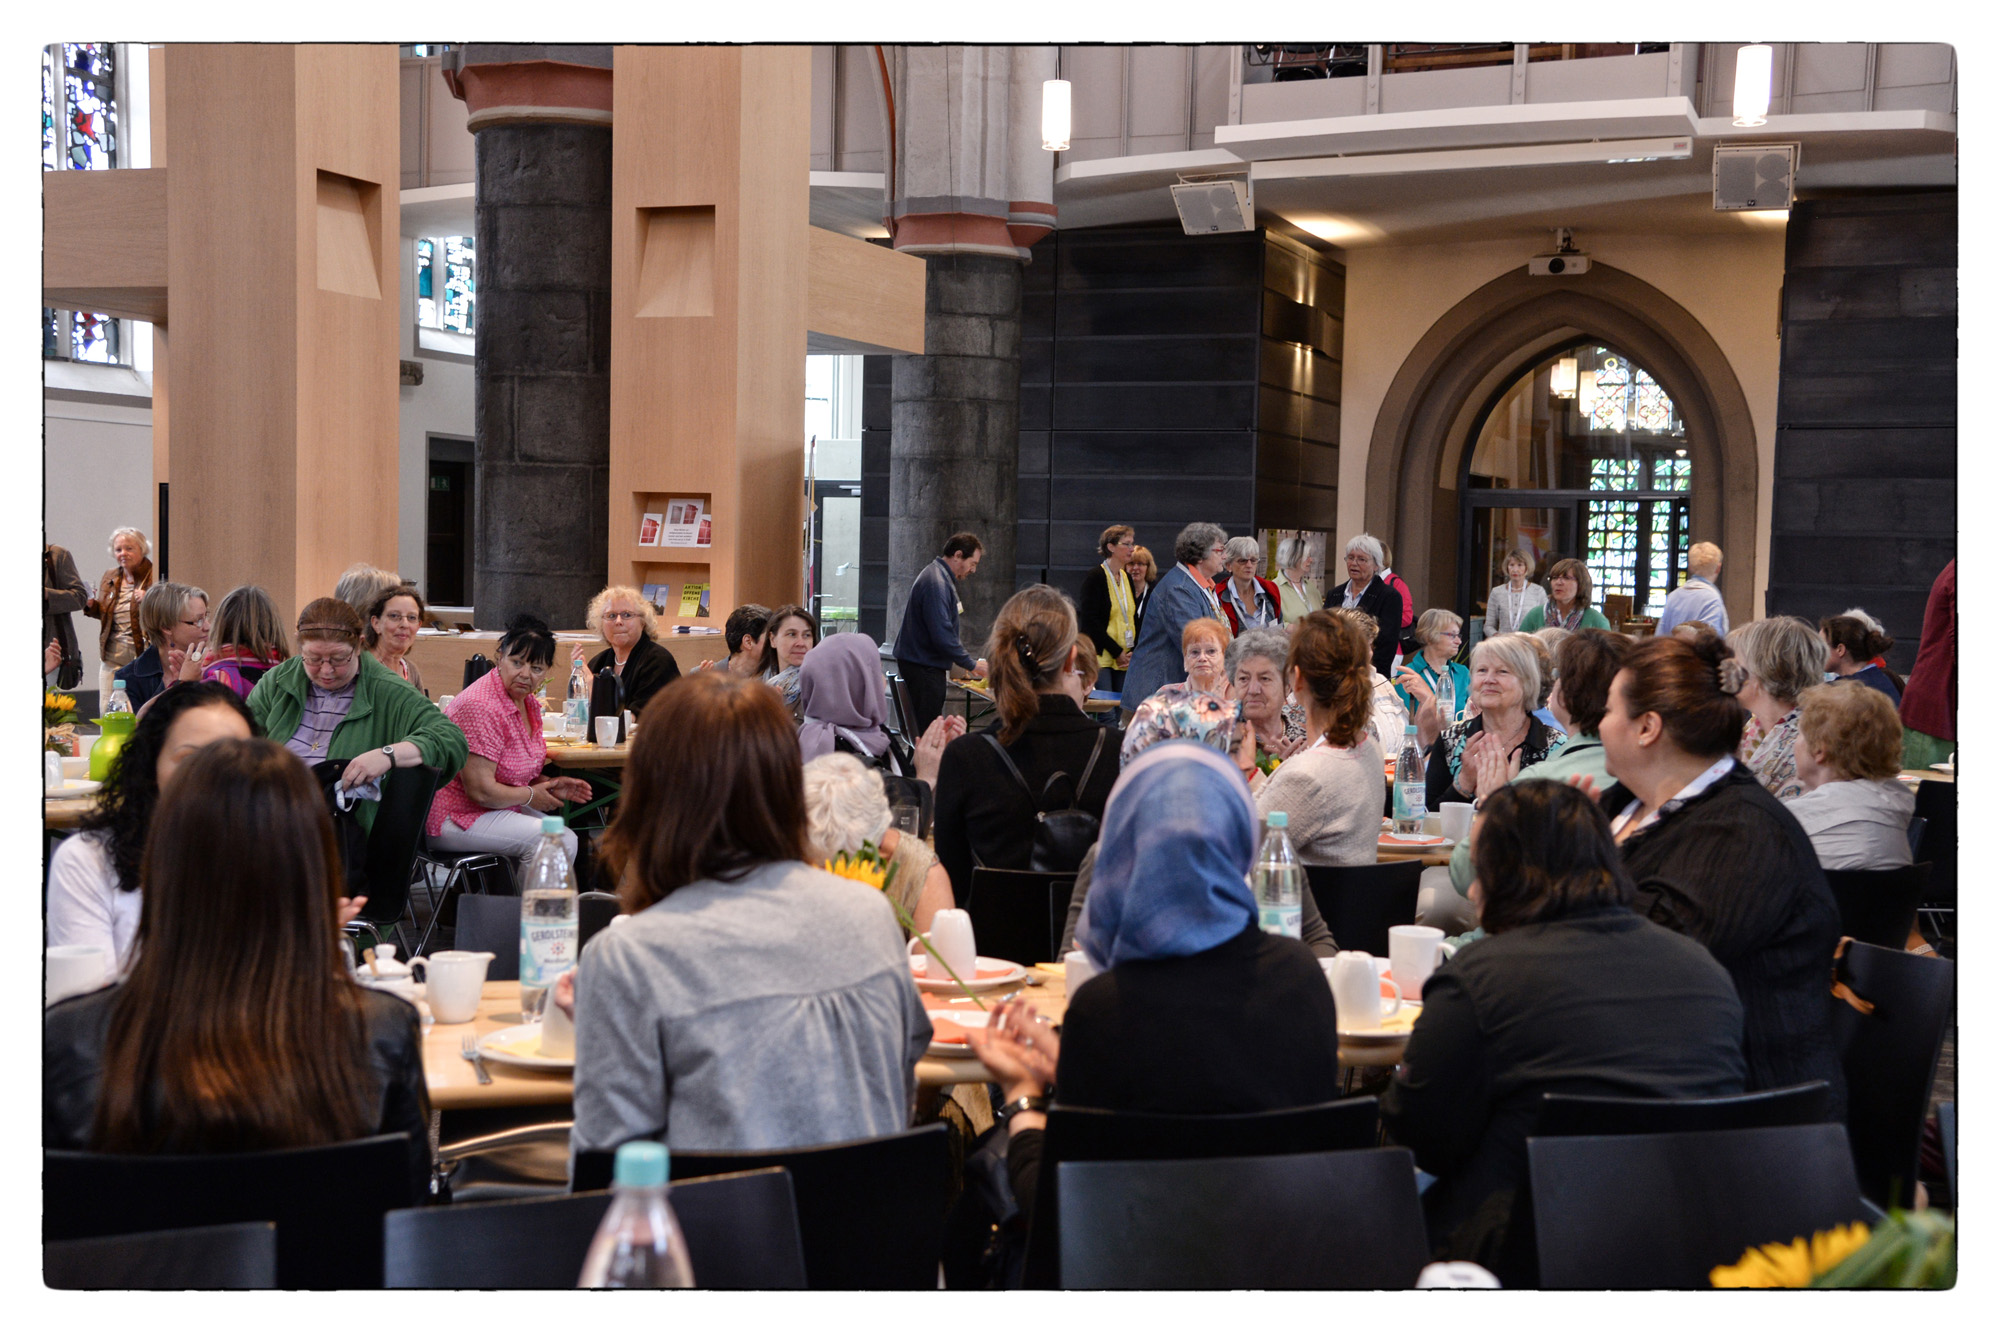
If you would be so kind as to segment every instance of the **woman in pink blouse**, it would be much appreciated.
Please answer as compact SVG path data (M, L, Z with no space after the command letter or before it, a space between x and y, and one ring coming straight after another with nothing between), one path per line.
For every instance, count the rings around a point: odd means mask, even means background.
M454 697L444 712L467 736L469 754L464 768L434 797L427 830L434 847L451 853L488 852L514 858L524 873L540 843L542 815L559 810L563 800L589 800L590 784L580 779L542 777L547 755L538 691L556 655L554 637L545 623L525 614L515 619L497 647L495 668ZM575 834L564 831L565 852L575 858Z

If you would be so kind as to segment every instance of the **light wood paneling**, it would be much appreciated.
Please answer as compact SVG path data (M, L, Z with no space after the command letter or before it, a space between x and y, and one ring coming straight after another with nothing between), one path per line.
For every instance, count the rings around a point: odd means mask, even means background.
M167 294L167 183L164 169L43 172L43 300L56 307L87 310L157 322L165 318Z
M808 207L809 57L804 47L620 47L615 55L609 570L614 582L679 584L707 569L712 613L705 624L718 624L737 603L796 601L802 586L803 405ZM639 518L662 496L708 496L715 519L708 553L636 547Z
M926 265L921 257L902 253L821 228L808 227L807 328L815 338L849 353L923 353Z

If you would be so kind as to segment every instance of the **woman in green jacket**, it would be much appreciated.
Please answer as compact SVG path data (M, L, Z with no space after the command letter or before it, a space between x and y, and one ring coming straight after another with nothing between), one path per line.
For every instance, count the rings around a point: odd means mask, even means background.
M298 619L298 655L269 670L245 701L263 732L311 765L327 760L347 761L342 777L346 787L357 787L381 778L391 768L422 764L438 769L448 781L464 763L468 750L465 736L437 707L363 649L361 619L350 605L332 597L309 602ZM361 801L355 811L363 827L371 828L378 802Z
M1593 587L1589 571L1582 561L1572 558L1557 561L1550 571L1549 602L1528 612L1522 619L1519 627L1521 632L1533 633L1548 625L1574 631L1581 628L1611 629L1608 619L1591 605Z

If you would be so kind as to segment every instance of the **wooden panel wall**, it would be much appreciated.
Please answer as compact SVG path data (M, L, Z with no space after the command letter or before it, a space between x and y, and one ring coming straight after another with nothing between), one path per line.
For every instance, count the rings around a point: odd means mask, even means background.
M670 621L719 626L731 607L747 600L774 605L800 596L803 459L800 419L804 388L809 127L809 56L807 47L620 47L615 54L609 570L614 580L681 585L691 580L711 583L711 616L705 621L668 615ZM708 552L637 546L640 517L679 496L706 499L715 518Z
M1882 197L1806 201L1795 205L1788 226L1768 610L1817 620L1857 604L1876 616L1898 641L1889 663L1905 673L1914 662L1929 585L1956 552L1957 199L1955 190Z
M1257 426L1256 521L1259 528L1293 528L1332 531L1335 525L1339 462L1340 391L1344 329L1344 268L1333 260L1283 236L1267 233Z
M168 265L174 339L174 445L172 457L172 575L218 594L240 582L262 583L289 620L304 602L331 592L340 571L357 560L393 566L396 536L396 55L394 46L189 45L173 45L165 52L166 138L175 147L168 177ZM344 244L370 240L378 296L364 297L320 288L320 173L338 173L368 197L362 232L347 226Z

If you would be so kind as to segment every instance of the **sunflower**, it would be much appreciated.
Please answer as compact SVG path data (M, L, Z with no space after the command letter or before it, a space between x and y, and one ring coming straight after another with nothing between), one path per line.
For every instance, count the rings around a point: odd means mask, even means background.
M1736 1264L1716 1267L1711 1272L1711 1285L1716 1288L1806 1288L1815 1278L1829 1271L1869 1241L1870 1229L1865 1223L1856 1222L1827 1231L1816 1232L1810 1242L1797 1237L1788 1244L1770 1244L1750 1248Z

